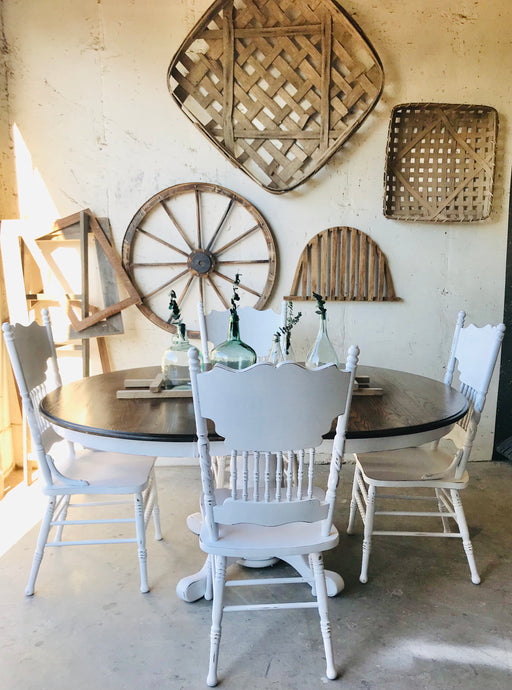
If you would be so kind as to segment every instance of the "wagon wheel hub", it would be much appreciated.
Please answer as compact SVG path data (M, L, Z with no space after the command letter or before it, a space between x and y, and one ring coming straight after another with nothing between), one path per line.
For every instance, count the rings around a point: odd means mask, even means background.
M208 275L215 267L215 258L213 254L206 250L196 250L191 253L187 261L188 267L195 275L202 276Z

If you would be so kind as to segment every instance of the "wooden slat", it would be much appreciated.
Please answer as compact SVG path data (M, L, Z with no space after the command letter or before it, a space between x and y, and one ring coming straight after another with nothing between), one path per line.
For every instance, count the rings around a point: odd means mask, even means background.
M369 277L368 288L368 297L371 301L375 299L375 282L376 260L375 262L377 248L375 244L370 244L369 249L369 268L368 273Z
M234 67L234 38L233 15L233 6L229 4L224 8L223 15L223 54L224 58L223 71L223 132L225 144L230 149L234 148L233 125L233 108L234 100L233 89Z
M320 151L325 152L329 146L330 116L330 93L331 71L332 28L332 21L331 16L328 12L323 12L322 23L322 48L321 97L320 120L321 129L320 134Z
M348 227L335 227L324 231L313 237L308 243L301 254L294 277L290 295L283 297L288 300L310 300L314 291L328 300L337 301L355 300L360 301L395 301L399 300L395 293L388 264L385 255L371 238L360 230Z

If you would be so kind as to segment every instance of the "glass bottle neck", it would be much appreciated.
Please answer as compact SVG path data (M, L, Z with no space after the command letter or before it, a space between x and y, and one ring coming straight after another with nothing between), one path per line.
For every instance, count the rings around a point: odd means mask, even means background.
M175 335L173 339L175 343L186 343L187 341L187 333L186 324L180 322L177 326L177 330Z
M233 313L230 317L229 323L228 336L228 340L240 340L239 317L237 313Z

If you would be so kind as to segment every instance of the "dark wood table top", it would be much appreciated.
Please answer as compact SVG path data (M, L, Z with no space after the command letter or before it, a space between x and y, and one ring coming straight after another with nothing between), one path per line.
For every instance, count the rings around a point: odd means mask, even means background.
M196 440L193 408L191 398L143 399L116 399L116 391L122 389L126 378L151 378L160 370L154 366L119 371L93 376L69 383L47 395L41 403L41 412L51 422L62 428L78 432L133 441L192 442ZM468 408L466 398L456 390L434 380L413 374L380 368L360 366L357 374L370 376L371 386L383 388L383 396L354 396L347 432L347 439L372 439L433 432L453 424L465 414Z

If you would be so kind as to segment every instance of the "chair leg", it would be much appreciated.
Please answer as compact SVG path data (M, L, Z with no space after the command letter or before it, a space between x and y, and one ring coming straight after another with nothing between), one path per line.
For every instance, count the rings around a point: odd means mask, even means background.
M134 494L136 534L138 547L138 554L140 570L140 576L141 580L140 591L146 594L149 590L147 575L147 556L145 534L144 509L144 503L142 493Z
M376 489L374 485L370 485L368 491L368 496L366 508L366 515L364 523L364 535L362 549L362 563L360 577L360 583L367 583L367 576L368 566L371 548L372 537L375 506Z
M437 499L439 512L441 513L441 517L443 528L444 533L450 533L451 531L449 521L447 517L444 513L446 512L446 508L441 498L441 494L440 490L436 488L435 491L436 497Z
M208 554L207 561L207 569L206 586L204 596L205 600L210 601L213 599L213 574L214 576L213 570L214 556Z
M210 636L210 652L209 669L207 679L207 686L212 687L217 686L217 675L218 657L221 635L223 608L223 602L225 582L226 566L226 558L222 556L211 556L214 563L213 592L212 621Z
M357 502L356 497L359 490L358 482L360 475L360 471L358 466L356 465L355 469L353 482L351 499L350 506L349 521L347 529L347 534L353 534L354 530L354 526L355 518L357 507Z
M53 496L49 498L46 510L44 515L42 521L35 552L34 554L32 566L25 592L28 597L34 594L35 584L43 556L49 533L56 503L56 497Z
M460 533L461 534L464 548L468 562L471 574L471 579L474 584L480 584L481 580L477 570L475 559L473 554L473 550L468 528L462 504L458 490L453 489L450 491Z
M65 521L67 517L67 514L71 496L68 495L63 499L64 503L58 519L62 521ZM54 541L62 541L62 534L64 525L59 525L57 529Z
M160 521L160 512L158 500L158 493L155 472L153 468L151 478L152 484L151 489L153 496L153 507L152 511L154 524L155 538L157 540L162 540L162 537Z
M337 677L337 672L334 663L334 659L331 634L331 628L328 616L328 601L322 554L320 553L310 554L310 562L312 566L315 581L315 585L320 621L321 632L323 640L326 660L326 677L332 680Z

